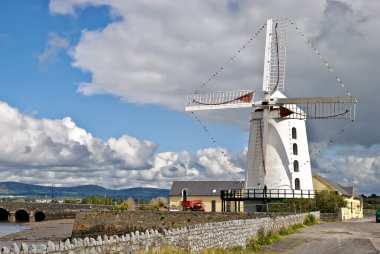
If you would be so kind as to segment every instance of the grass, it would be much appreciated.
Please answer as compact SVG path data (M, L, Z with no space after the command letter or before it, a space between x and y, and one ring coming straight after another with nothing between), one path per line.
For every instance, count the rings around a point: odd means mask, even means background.
M305 224L303 225L311 226L317 224L318 224L318 219L312 214L308 214L305 218L303 223Z
M140 254L189 254L192 252L185 250L183 250L179 248L174 247L169 245L165 245L165 246L160 247L160 249L156 250L142 251L138 253Z
M282 235L278 232L272 231L265 232L263 228L260 228L258 231L257 236L252 238L248 239L246 247L246 253L250 253L251 251L255 252L259 251L261 247L272 244L274 241L278 241L283 239Z

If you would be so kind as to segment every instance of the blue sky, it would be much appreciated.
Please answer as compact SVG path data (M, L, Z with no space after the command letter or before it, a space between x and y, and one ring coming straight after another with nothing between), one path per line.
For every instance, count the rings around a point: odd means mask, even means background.
M4 138L1 145L9 146L0 157L1 179L43 184L53 181L66 185L97 183L104 186L117 185L121 187L140 186L169 187L171 181L178 179L223 180L241 177L248 138L249 110L203 113L200 117L222 148L228 152L236 169L229 169L211 140L190 114L184 112L185 95L195 90L234 54L265 22L266 18L276 16L292 18L316 44L362 104L358 107L358 121L332 148L326 147L331 132L343 125L312 124L308 129L312 147L325 151L312 162L316 172L347 185L354 183L363 191L375 191L379 182L373 180L379 173L379 137L369 115L379 115L372 107L378 100L370 95L379 92L373 74L376 70L378 32L377 3L363 4L353 1L320 1L309 4L296 0L280 4L275 1L256 3L249 1L197 1L183 3L175 1L118 1L88 0L16 1L6 0L0 2L0 98L4 120L1 129ZM294 34L289 33L289 46L286 84L290 84L288 94L295 96L309 96L344 95L335 84L335 80ZM264 34L254 39L249 48L216 79L207 86L205 90L248 89L261 90ZM61 155L47 163L35 158L54 157L52 151L57 151ZM28 156L20 152L19 147L32 152ZM363 173L364 178L355 174L358 166ZM334 156L337 152L341 155L347 155L345 159ZM10 157L21 158L18 162Z
M110 8L105 6L91 7L81 10L74 16L53 15L49 13L48 1L4 1L0 10L2 38L0 52L2 58L10 61L0 61L0 79L2 90L0 98L27 114L33 114L39 118L50 118L54 119L69 116L81 127L91 132L94 136L105 140L111 137L117 137L127 133L139 139L153 140L159 144L159 151L175 151L188 150L194 152L197 148L208 147L212 144L203 131L188 113L176 112L157 106L132 104L121 100L120 97L104 94L93 96L85 96L77 92L77 83L91 79L89 75L71 66L71 57L63 50L59 50L46 62L40 63L38 57L45 50L47 41L50 33L63 34L72 46L77 43L82 30L96 30L104 28L108 23L114 20L110 15ZM232 150L236 152L247 142L247 133L236 127L209 123L209 128L215 130L214 135Z

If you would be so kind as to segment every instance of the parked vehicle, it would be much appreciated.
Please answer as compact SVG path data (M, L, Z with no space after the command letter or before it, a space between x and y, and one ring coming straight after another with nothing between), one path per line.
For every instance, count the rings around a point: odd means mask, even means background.
M380 221L380 209L377 209L376 214L376 222L379 223Z
M204 205L201 199L196 200L182 201L181 204L184 210L199 211L205 211L204 206Z

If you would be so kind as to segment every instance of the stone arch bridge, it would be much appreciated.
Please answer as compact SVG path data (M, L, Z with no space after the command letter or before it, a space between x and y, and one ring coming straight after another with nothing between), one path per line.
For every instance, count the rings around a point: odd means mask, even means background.
M91 209L101 209L108 210L113 206L99 205L93 205L71 204L45 203L23 202L0 202L0 221L9 221L13 222L20 221L31 221L29 222L39 221L70 218L75 218L76 213L80 211L87 211Z

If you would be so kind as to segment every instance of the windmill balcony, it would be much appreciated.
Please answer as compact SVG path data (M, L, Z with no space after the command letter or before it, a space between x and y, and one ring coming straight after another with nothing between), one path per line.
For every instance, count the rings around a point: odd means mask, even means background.
M267 189L265 192L264 189L237 189L233 190L221 190L221 201L243 201L247 200L270 199L294 198L314 198L316 191L312 190L303 190L281 189Z

